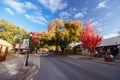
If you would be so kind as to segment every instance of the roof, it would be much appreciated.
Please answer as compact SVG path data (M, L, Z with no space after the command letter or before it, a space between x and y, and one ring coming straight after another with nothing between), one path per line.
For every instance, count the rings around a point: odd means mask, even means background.
M101 43L98 47L103 46L105 46L116 45L120 44L120 36L115 36L117 37L106 38L108 39L103 39Z
M69 45L73 47L78 46L82 44L81 40L80 42L73 42L69 44Z
M11 47L13 46L8 42L4 40L1 40L0 38L0 45Z

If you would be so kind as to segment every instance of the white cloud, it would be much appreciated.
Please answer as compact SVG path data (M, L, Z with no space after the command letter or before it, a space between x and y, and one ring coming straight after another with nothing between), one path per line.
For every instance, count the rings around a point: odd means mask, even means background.
M15 0L4 0L4 3L8 5L12 8L14 9L19 13L23 13L27 10L24 9L36 9L37 7L33 4L30 2L22 2L24 3L20 2L19 2Z
M30 2L25 2L24 6L28 8L29 9L37 9L37 6L36 6Z
M71 7L70 9L69 7L69 12L73 14L74 14L80 10L75 7Z
M103 29L99 27L100 23L94 19L92 18L93 19L89 19L90 26L100 31Z
M12 15L14 15L14 12L9 8L7 8L3 9Z
M100 2L96 8L96 9L103 8L107 8L109 6L106 5L106 1L105 0L102 2Z
M74 19L78 19L79 18L84 17L84 14L80 12L78 14L77 12L74 16Z
M100 23L94 19L92 18L90 19L89 20L90 26L95 29L96 33L100 33L100 35L102 31L103 33L103 29L104 28L100 27Z
M67 7L67 2L66 2L62 0L39 0L39 1L45 8L50 9L51 12L53 13L58 10L61 10Z
M82 8L80 12L77 11L74 15L74 19L79 19L85 16L86 13L87 15L87 8L83 8L83 10Z
M40 15L42 15L42 11L40 9L39 11L36 11L32 12L36 15L42 16Z
M14 9L18 12L22 13L26 11L23 9L23 7L24 5L22 3L18 2L15 0L4 0L4 2Z
M106 20L110 18L111 16L112 18L113 13L112 12L108 12L102 20Z
M41 15L37 15L33 16L26 14L25 13L25 17L33 22L44 25L45 24L47 24L47 21L45 17Z
M99 26L98 25L98 21L94 21L90 23L90 26L95 27Z
M72 11L78 11L78 9L74 7L73 6Z
M84 15L87 14L87 8L83 8L82 11L82 12Z
M61 17L59 18L65 18L63 19L70 18L71 14L65 11L66 12L61 12L59 16Z
M106 14L106 17L110 16L114 13L110 12Z

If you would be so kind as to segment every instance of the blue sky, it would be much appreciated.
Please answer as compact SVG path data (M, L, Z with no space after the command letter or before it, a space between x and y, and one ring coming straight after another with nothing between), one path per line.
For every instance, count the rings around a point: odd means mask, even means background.
M90 20L91 24L92 25L99 30L99 31L103 36L108 37L117 35L117 32L120 31L120 0L0 0L0 19L4 19L12 23L21 27L21 28L25 27L30 31L47 31L48 24L54 19L57 18L61 18L65 20L80 20L84 23L88 18Z

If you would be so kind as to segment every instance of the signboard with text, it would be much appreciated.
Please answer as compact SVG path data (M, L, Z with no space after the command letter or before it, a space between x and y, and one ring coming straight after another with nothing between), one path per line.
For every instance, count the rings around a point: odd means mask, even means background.
M22 43L21 47L26 48L28 49L29 47L29 39L23 39L23 45Z

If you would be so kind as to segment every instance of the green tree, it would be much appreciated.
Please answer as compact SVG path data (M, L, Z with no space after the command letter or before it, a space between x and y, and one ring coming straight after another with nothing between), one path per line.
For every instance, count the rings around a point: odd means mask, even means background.
M62 55L64 52L64 50L68 47L68 43L69 45L70 43L75 41L79 41L79 37L81 32L82 32L82 22L78 21L75 21L75 22L71 20L69 21L65 21L67 22L63 23L63 20L59 19L57 19L53 20L49 25L48 28L49 30L47 31L55 33L54 34L52 39L55 39L52 41L56 42L53 44L56 44L56 49L57 51L59 46L60 47L62 51Z
M1 30L0 35L0 39L3 39L14 45L17 43L21 43L22 41L22 39L23 35L28 37L28 31L25 29L21 29L17 26L3 19L1 20L0 21L0 32Z
M63 25L63 20L61 19L57 19L59 18L56 19L51 22L50 23L48 26L48 30L50 37L49 42L48 40L49 45L53 45L56 46L56 51L58 51L59 43L60 43L59 40L60 42L59 37L60 37L59 34L61 30L62 30L64 26L63 27L64 23Z
M70 21L66 21L65 23L65 27L67 30L69 34L69 43L74 42L72 41L77 42L79 41L80 32L81 34L82 31L82 22L80 21L75 21L75 22L71 20Z

